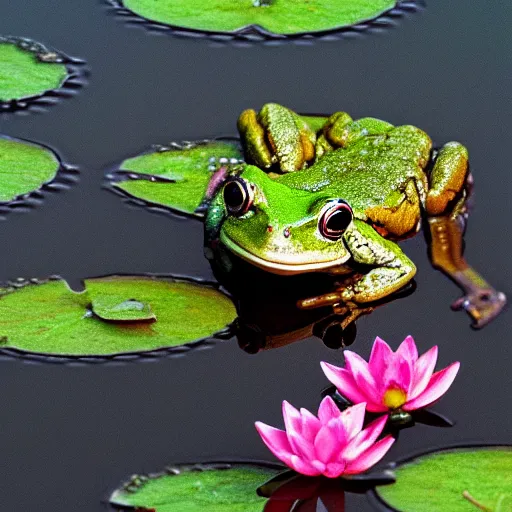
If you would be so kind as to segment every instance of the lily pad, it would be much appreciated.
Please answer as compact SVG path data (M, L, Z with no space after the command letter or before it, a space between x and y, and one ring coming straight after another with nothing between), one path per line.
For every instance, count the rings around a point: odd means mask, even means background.
M35 191L55 179L61 167L61 163L57 155L51 149L31 142L14 139L0 134L0 203L7 203Z
M139 510L154 509L160 512L198 512L204 510L215 512L261 512L266 500L256 494L257 488L279 471L270 467L245 464L216 464L174 467L168 468L165 473L151 477L135 476L119 490L114 491L110 498L110 503L117 508Z
M0 36L0 68L2 72L0 76L0 110L14 110L27 107L30 103L50 94L56 95L64 93L64 89L79 86L81 74L77 69L83 62L72 58L58 51L48 48L37 42L23 38Z
M424 455L399 465L393 469L396 475L396 484L376 489L377 495L389 506L396 510L410 512L431 512L437 510L448 510L452 512L468 512L479 509L470 503L465 495L469 494L489 511L497 511L512 495L512 447L467 447L436 452ZM512 500L506 502L512 505Z
M147 21L175 28L208 33L243 35L255 34L266 37L294 36L311 33L322 33L354 26L377 18L402 3L396 0L211 0L206 2L202 0L133 0L110 0L122 13L135 15Z
M196 211L201 203L213 171L223 162L238 161L243 157L239 144L236 140L220 140L204 141L194 143L174 144L168 147L158 147L141 155L123 161L117 170L108 176L110 185L113 189L126 195L141 200L146 204L168 208L176 212L200 217L202 214Z
M37 282L16 283L0 290L0 335L3 339L2 350L58 356L111 356L127 353L137 353L165 349L170 350L223 334L237 315L230 299L216 287L191 280L146 276L112 276L84 280L85 291L79 293L72 291L64 280L60 279Z

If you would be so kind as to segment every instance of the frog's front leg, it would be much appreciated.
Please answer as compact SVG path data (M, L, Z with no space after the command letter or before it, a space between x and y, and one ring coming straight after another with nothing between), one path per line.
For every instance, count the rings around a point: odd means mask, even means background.
M465 309L473 320L473 327L481 328L498 315L506 303L506 295L497 291L490 285L473 269L469 266L463 256L463 238L465 209L465 188L469 178L467 149L459 143L452 142L445 145L439 152L430 177L430 185L426 203L426 208L430 230L430 256L433 266L447 274L466 294L452 304L453 309Z
M382 237L369 225L362 221L355 220L352 228L347 230L344 236L344 240L354 260L357 264L372 266L371 270L365 273L352 275L343 281L334 292L320 296L300 301L299 307L307 309L343 303L348 308L356 309L358 305L375 302L397 291L407 284L415 276L416 268L412 261L402 252L398 245Z
M252 109L243 111L238 120L238 128L248 163L253 164L264 170L269 170L276 165L281 172L291 172L302 169L315 155L316 134L302 118L294 112L278 104L266 104L258 114Z

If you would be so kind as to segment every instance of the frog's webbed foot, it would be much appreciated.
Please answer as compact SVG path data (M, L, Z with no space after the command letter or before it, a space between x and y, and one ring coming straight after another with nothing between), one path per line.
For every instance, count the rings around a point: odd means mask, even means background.
M306 309L328 306L344 307L349 311L373 307L377 301L384 300L400 290L412 280L416 272L415 266L396 244L383 238L369 225L355 219L353 229L346 233L344 240L348 247L355 263L369 268L368 272L351 274L341 281L336 290L331 293L299 301L299 307Z
M467 149L455 141L444 145L439 152L430 177L430 188L427 196L426 207L430 232L430 258L433 266L448 275L464 292L464 296L454 302L452 308L456 310L464 309L473 320L472 326L477 329L483 327L497 316L506 304L506 296L492 287L473 269L468 264L463 256L463 235L467 213L466 202L472 183L472 179L469 173Z
M283 173L292 172L303 168L315 157L315 150L316 134L301 117L292 111L278 104L266 104L258 114L252 109L243 111L238 120L238 127L245 153L247 162L255 165L264 170L270 170L275 166Z
M453 310L459 310L463 309L470 315L473 320L472 326L476 329L482 328L496 317L502 310L506 303L506 295L491 288L478 288L475 290L469 291L466 295L456 300L451 306ZM472 284L469 284L468 289L471 289Z

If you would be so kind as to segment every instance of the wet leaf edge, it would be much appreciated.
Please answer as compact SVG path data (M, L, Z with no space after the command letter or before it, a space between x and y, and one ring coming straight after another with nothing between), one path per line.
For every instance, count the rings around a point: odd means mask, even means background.
M272 471L276 471L276 475L287 468L281 464L262 460L242 459L232 459L228 460L217 460L201 462L187 463L174 463L167 466L161 472L138 475L140 474L136 474L132 476L132 480L121 483L116 489L111 492L106 500L110 507L116 510L136 510L136 506L117 503L113 500L118 492L135 492L144 485L147 480L155 480L167 476L178 476L183 473L188 472L202 472L212 470L228 470L243 467L252 467L258 469L267 469ZM139 484L131 484L134 477L143 478Z
M167 33L174 36L181 37L207 38L220 42L266 42L307 40L333 37L340 38L346 35L354 35L367 31L378 30L395 25L398 20L409 14L423 10L426 5L425 0L396 0L395 6L377 16L352 25L341 26L319 31L301 32L286 34L281 34L272 32L259 25L249 25L233 31L219 31L189 28L176 25L166 24L146 18L125 7L122 0L103 0L109 10L120 17L124 18L127 24L141 26L150 31L161 33Z
M87 83L88 69L84 60L69 56L63 52L28 38L13 36L0 36L0 43L13 44L26 51L35 53L37 57L48 53L52 53L56 54L59 63L66 67L68 74L60 86L54 89L50 89L39 94L17 99L12 99L8 101L0 101L0 114L24 111L39 107L43 108L52 106L61 99L72 97Z
M383 468L393 471L402 466L416 462L424 458L437 454L454 452L468 450L484 450L489 449L512 450L512 444L500 443L477 443L475 444L456 444L440 448L418 452L412 455L391 463ZM370 502L384 512L403 512L398 509L394 508L383 499L376 488L367 492L367 495Z
M0 358L19 359L29 362L54 363L60 364L65 363L99 364L154 360L164 357L179 357L193 350L209 349L213 347L219 342L229 341L234 335L236 318L230 324L209 336L191 341L179 346L162 347L154 350L126 352L102 355L72 355L68 354L62 355L35 352L9 347L0 347ZM217 282L195 277L167 274L143 273L137 274L117 273L94 276L81 279L82 284L85 280L129 277L150 278L150 279L189 283L212 288L223 294L231 300L230 294ZM0 282L0 288L13 288L9 293L14 293L17 289L32 285L43 285L51 281L63 281L67 283L66 279L58 275L53 275L43 279L33 278L29 279L19 278L13 281ZM78 291L72 288L73 293Z
M194 148L211 143L220 142L235 143L240 146L240 151L242 152L240 138L235 136L220 136L222 137L209 138L192 141L171 142L167 144L155 144L138 153L132 155L125 158L120 162L112 167L105 173L105 179L104 188L109 191L122 198L126 204L138 207L142 207L152 212L162 214L170 214L175 217L202 221L204 214L197 212L187 212L179 209L142 199L116 186L119 183L127 181L136 181L137 178L132 179L128 176L137 176L139 173L121 168L122 163L128 159L145 156L160 151L185 150ZM149 173L143 176L152 176Z
M46 194L57 192L71 188L78 180L79 171L78 167L65 163L59 153L51 147L43 143L27 139L14 137L1 133L0 138L16 142L37 146L48 151L53 154L57 161L59 166L53 178L43 184L38 188L16 197L10 201L0 202L0 216L5 215L12 211L18 211L26 209L32 209L40 205Z

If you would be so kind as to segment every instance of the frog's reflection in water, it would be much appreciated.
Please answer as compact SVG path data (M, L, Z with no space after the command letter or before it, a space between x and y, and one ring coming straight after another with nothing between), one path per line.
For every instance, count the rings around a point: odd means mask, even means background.
M240 261L229 275L215 275L220 282L232 295L236 305L238 314L235 330L240 348L250 353L282 347L294 342L306 339L314 336L322 340L328 348L339 349L351 345L355 340L357 332L356 322L359 317L369 314L389 303L412 294L416 287L414 280L401 290L380 301L366 304L362 307L348 307L343 304L338 304L307 309L301 308L297 305L310 297L329 293L336 285L336 278L325 274L308 274L291 277L276 276L259 270Z

